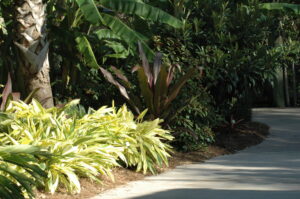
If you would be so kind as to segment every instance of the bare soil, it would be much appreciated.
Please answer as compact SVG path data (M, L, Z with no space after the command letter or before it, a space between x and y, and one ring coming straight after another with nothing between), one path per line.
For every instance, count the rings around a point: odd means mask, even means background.
M216 138L216 143L212 145L197 151L185 153L179 152L174 152L171 157L169 161L169 166L164 166L163 168L159 169L159 173L161 173L174 168L180 165L196 163L203 162L208 159L226 154L231 154L235 152L260 143L264 140L269 133L269 128L267 125L256 122L249 122L245 123L234 129L224 129L217 133ZM104 177L100 177L102 181L102 184L95 183L90 181L86 179L81 179L81 183L82 189L80 194L74 195L68 195L64 189L59 190L59 192L53 195L47 193L39 192L37 194L37 199L86 199L94 196L106 190L115 188L121 185L123 185L131 181L142 180L145 176L149 176L150 174L145 175L141 173L137 173L131 170L123 168L114 168L113 172L115 180L113 182L111 179Z

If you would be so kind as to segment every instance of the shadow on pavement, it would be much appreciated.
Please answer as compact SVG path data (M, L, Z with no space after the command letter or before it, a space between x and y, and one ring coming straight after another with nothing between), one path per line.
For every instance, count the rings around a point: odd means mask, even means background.
M300 190L283 191L271 190L234 190L229 190L209 189L173 189L175 190L170 190L151 194L143 196L131 198L134 199L254 199L258 198L271 199L300 199Z

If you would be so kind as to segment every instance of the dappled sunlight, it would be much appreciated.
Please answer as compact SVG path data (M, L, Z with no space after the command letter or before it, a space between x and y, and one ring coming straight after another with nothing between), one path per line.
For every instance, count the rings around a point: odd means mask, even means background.
M197 188L201 183L201 187L211 187L213 182L214 188L215 186L230 189L233 187L245 190L256 188L260 190L290 190L299 187L299 179L294 177L300 173L300 168L298 167L291 168L287 167L257 166L245 166L234 163L232 165L224 162L220 162L214 165L210 160L209 163L203 164L198 164L186 166L177 167L177 170L165 175L161 175L161 178L159 177L148 178L147 181L156 182L163 181L167 181L176 185L180 185L193 183L189 186L191 186L196 183ZM263 165L263 161L258 163Z
M162 199L170 199L168 198L177 199L181 198L198 199L211 199L220 198L218 199L226 198L230 198L251 199L255 198L276 199L285 199L288 194L288 199L299 199L300 191L298 190L281 191L279 190L240 190L232 189L228 190L220 189L195 189L189 188L191 189L174 189L141 196L132 198L133 199L153 199L157 198Z
M255 109L254 114L254 118L271 125L271 135L260 145L246 149L235 154L218 157L212 159L203 164L196 164L180 166L173 170L158 176L147 177L144 181L129 184L128 186L115 190L114 194L106 196L119 196L125 190L127 196L122 198L148 199L163 198L173 198L226 199L300 199L300 134L298 130L300 123L300 109L298 117L298 111L287 109L263 109L263 111ZM141 193L137 190L143 190Z

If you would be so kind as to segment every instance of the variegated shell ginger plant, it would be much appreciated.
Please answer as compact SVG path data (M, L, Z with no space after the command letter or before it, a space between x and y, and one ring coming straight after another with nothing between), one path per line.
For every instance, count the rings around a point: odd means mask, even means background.
M53 106L53 101L49 72L50 69L48 57L49 43L47 40L46 25L45 23L46 19L46 15L45 11L46 5L42 0L15 0L16 7L15 5L16 13L15 11L16 26L15 37L14 42L19 52L18 61L24 82L25 93L30 93L38 88L38 91L34 93L34 98L38 100L44 107L48 108Z
M99 176L108 175L113 179L112 167L120 166L120 162L123 166L134 167L139 171L147 172L148 171L155 173L157 168L164 164L168 164L168 157L170 157L171 147L168 143L173 139L169 131L161 128L159 119L152 121L143 121L144 111L139 117L135 119L133 114L129 111L125 105L118 109L115 107L102 107L97 110L89 109L88 113L79 115L80 109L76 106L80 100L73 100L61 108L55 107L47 109L43 108L39 102L33 99L31 103L27 104L21 101L11 101L4 115L8 117L4 123L0 121L0 126L4 126L7 132L0 138L0 142L10 145L14 145L27 144L40 147L50 153L50 157L40 159L39 164L43 166L44 170L47 174L47 177L43 178L45 189L53 194L60 187L65 187L69 193L79 193L81 189L80 181L80 177L84 177L96 181L100 181Z
M152 120L158 118L163 119L165 125L172 121L178 113L185 107L190 100L189 100L176 110L170 105L176 98L187 81L196 76L201 77L203 73L203 67L192 67L174 83L171 82L174 80L175 70L177 65L170 65L162 64L162 53L157 53L154 59L153 66L151 67L140 43L139 46L140 57L142 61L142 66L137 66L133 68L132 72L137 72L137 76L140 90L140 95L143 99L138 96L135 96L130 90L133 86L120 70L115 67L111 67L113 74L101 67L100 69L106 79L118 88L122 96L124 96L137 114L140 114L140 110L147 108L148 110L148 118ZM117 81L114 77L113 73L118 79ZM145 105L142 104L143 101Z

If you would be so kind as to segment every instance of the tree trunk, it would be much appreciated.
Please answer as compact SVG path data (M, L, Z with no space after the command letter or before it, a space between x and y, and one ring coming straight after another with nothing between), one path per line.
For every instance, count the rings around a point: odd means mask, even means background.
M285 107L285 101L284 84L284 75L283 68L281 67L276 69L276 76L274 80L273 93L273 95L275 106L280 107ZM276 39L275 44L275 46L282 46L283 44L283 40L282 36L280 36Z
M283 68L284 80L284 85L285 99L285 103L288 108L290 105L290 100L289 89L288 74L288 68L284 66Z
M293 62L292 64L292 81L293 97L293 106L295 107L297 104L297 91L296 84L297 86L296 79L295 65Z
M15 43L18 49L19 55L18 54L19 67L21 71L24 81L24 85L27 93L28 94L38 89L34 96L44 107L48 108L53 106L53 100L52 91L50 83L50 78L49 71L50 69L48 57L49 43L46 38L46 27L45 22L46 18L45 13L45 5L42 0L18 0L16 3L16 19L17 23L16 32Z
M284 89L283 73L283 69L281 68L277 68L276 71L276 76L274 80L273 92L273 96L274 102L276 107L285 107Z

